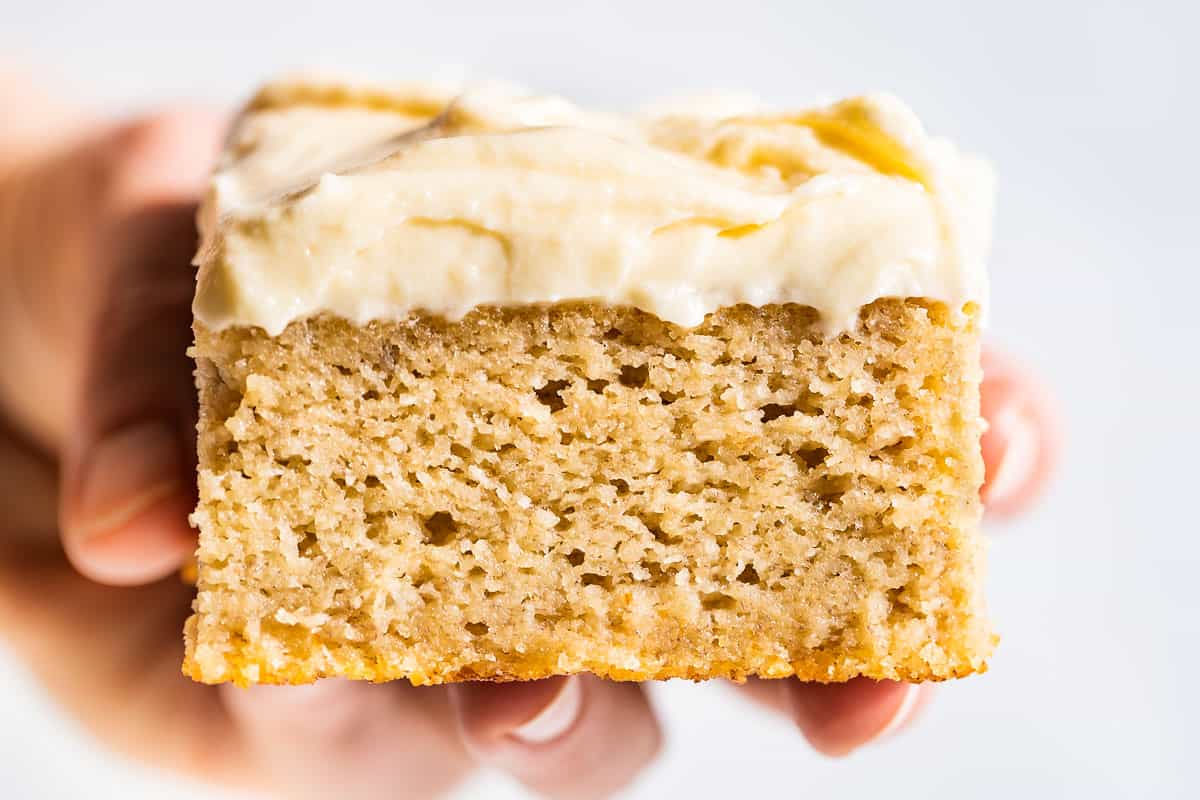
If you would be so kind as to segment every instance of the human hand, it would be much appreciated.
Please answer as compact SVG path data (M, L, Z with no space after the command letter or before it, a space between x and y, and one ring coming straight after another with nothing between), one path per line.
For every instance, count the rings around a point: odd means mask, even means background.
M431 797L448 790L478 763L492 764L549 797L602 797L628 782L658 751L661 733L643 687L581 676L519 684L420 688L327 681L308 687L215 688L194 684L181 675L182 627L193 592L173 576L196 545L185 518L194 503L194 396L188 359L194 206L224 125L214 114L175 111L127 124L86 123L72 142L0 171L0 425L0 476L6 513L0 523L0 628L58 699L100 738L128 755L212 780L292 797ZM750 681L743 691L791 716L814 747L828 754L844 753L909 720L925 695L924 688L862 680L825 686L789 681ZM1010 363L989 358L984 411L995 424L983 442L990 480L984 496L997 509L1013 511L1025 504L1044 478L1054 440L1039 390Z

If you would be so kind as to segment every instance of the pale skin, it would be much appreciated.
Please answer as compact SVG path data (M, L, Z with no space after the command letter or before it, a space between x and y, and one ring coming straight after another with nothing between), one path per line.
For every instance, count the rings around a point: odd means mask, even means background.
M176 575L196 543L185 517L194 502L194 396L185 349L189 342L194 207L225 127L220 114L175 108L125 122L93 118L51 98L33 79L0 76L0 117L19 121L0 130L0 508L0 632L64 707L115 751L192 776L284 797L437 797L484 763L510 774L537 793L550 798L602 798L623 787L654 759L663 737L644 687L579 676L526 683L420 688L327 681L309 687L207 688L181 676L182 627L193 593ZM991 514L1025 510L1046 481L1056 448L1054 426L1044 390L1014 362L991 352L985 355L984 414L994 424L982 443L989 479L982 492ZM909 725L929 697L929 687L864 680L829 686L784 680L746 683L743 694L791 719L810 746L829 756L843 755Z

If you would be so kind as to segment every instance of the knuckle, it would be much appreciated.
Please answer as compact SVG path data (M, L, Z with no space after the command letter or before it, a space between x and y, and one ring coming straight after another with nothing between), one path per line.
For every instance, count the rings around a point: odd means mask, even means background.
M170 153L177 141L188 136L193 125L185 112L169 109L138 117L120 126L114 134L114 156L117 163L125 162L134 164L158 158Z
M166 199L193 199L199 194L217 151L222 128L219 115L199 109L168 108L126 122L113 131L106 148L105 171L110 200L118 208Z

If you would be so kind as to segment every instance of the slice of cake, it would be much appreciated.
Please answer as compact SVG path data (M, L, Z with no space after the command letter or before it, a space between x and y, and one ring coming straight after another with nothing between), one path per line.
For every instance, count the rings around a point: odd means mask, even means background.
M982 671L994 642L981 599L979 340L991 198L989 169L925 132L906 107L888 96L863 97L800 113L682 111L622 118L584 113L564 102L491 86L456 98L436 90L287 83L266 88L239 118L202 209L194 353L200 397L198 598L187 631L186 673L200 682L295 683L328 676L435 683L471 679L527 679L586 671L617 679L744 677L943 679Z

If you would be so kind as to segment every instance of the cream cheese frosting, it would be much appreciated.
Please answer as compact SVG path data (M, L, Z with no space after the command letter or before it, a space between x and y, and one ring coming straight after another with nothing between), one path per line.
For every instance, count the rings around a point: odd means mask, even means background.
M274 336L295 320L327 312L360 324L375 319L398 319L418 309L456 319L480 304L519 304L584 299L631 305L683 326L694 326L718 306L796 302L816 308L830 334L854 326L860 307L882 297L921 297L945 302L957 309L987 301L985 259L990 233L993 179L988 165L927 134L910 110L890 95L869 95L793 114L751 110L723 113L677 104L630 117L587 113L562 100L496 84L465 91L427 85L388 87L293 80L262 89L239 116L200 212L201 243L195 317L208 327L259 326Z

